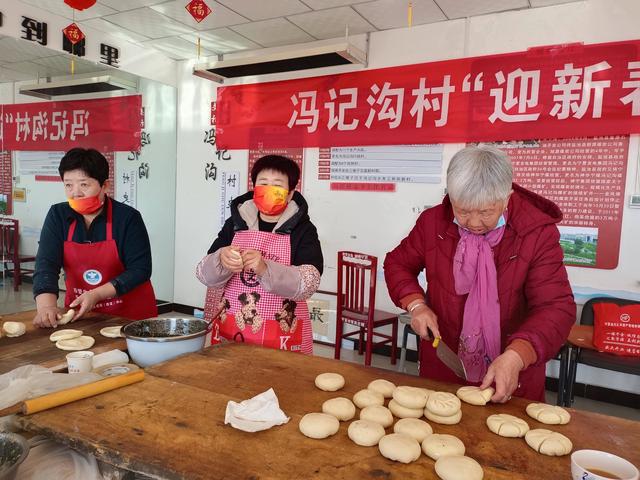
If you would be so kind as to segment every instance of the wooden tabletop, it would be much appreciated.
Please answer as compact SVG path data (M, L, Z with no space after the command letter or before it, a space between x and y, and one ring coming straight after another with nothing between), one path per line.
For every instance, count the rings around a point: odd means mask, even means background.
M15 321L24 323L27 329L24 335L14 338L3 336L0 340L0 374L5 373L17 367L29 364L36 364L49 367L55 370L66 368L66 356L69 352L58 349L48 338L55 330L51 328L37 328L31 323L37 311L33 310L2 316L0 324L6 321ZM86 317L67 325L58 327L58 329L69 328L82 330L84 335L92 336L95 340L95 344L90 350L96 354L115 349L126 350L126 341L121 338L116 339L104 337L98 332L104 327L125 324L131 321L123 318L99 314L90 313Z
M595 350L596 348L593 343L593 337L594 327L591 325L574 325L571 329L568 339L568 341L571 345L583 348Z
M269 479L273 478L358 479L436 479L433 461L423 454L417 462L406 465L384 459L376 447L357 447L347 436L348 422L342 422L338 434L324 440L309 439L299 432L298 423L304 414L320 410L324 400L339 396L351 397L375 378L385 378L399 385L412 385L454 392L458 386L350 363L239 344L229 344L186 356L147 369L147 378L141 383L20 419L25 429L51 436L77 449L93 453L100 459L127 469L166 479ZM571 409L572 421L565 426L545 426L527 416L524 410L529 401L514 398L507 404L481 407L464 404L462 422L452 427L430 423L436 433L448 433L458 436L466 444L467 453L482 465L486 479L510 480L555 479L570 478L570 456L549 457L536 453L521 439L502 438L490 432L486 426L486 418L493 413L509 413L525 419L532 428L548 428L562 433L571 439L575 449L599 449L622 455L635 464L640 466L640 423ZM228 400L242 401L273 387L283 410L291 419L287 424L257 433L245 433L223 423ZM346 378L344 390L324 393L314 386L314 378L322 372L338 372Z

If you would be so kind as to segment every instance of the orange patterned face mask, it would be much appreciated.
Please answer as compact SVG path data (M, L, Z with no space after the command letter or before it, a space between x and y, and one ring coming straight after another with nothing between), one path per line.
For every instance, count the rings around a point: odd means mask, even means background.
M254 187L254 192L253 199L259 211L266 215L279 215L284 211L288 203L287 198L289 191L282 187L270 185L262 185Z
M69 198L68 202L71 208L78 213L82 215L92 214L101 208L105 201L100 201L99 195L94 195L96 196L76 198L75 199Z

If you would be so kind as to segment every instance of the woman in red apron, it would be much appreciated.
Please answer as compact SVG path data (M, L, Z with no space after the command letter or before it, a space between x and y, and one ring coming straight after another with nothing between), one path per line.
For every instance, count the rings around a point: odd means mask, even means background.
M149 318L157 315L155 296L150 282L151 268L151 255L148 235L140 214L135 209L107 197L109 166L104 156L95 150L75 148L69 151L62 159L58 169L69 201L52 206L43 225L34 274L34 292L37 308L34 324L41 327L55 327L60 317L57 306L59 268L64 267L66 288L65 307L76 309L73 321L92 311L133 319Z
M309 219L307 203L299 192L294 191L300 176L299 166L287 157L269 155L257 160L250 173L255 189L235 199L231 205L232 213L209 250L208 254L197 266L197 275L200 281L209 287L205 304L205 317L214 323L212 343L220 342L220 336L230 340L245 342L283 350L311 354L313 349L312 329L306 301L318 288L323 266L322 252L315 227Z

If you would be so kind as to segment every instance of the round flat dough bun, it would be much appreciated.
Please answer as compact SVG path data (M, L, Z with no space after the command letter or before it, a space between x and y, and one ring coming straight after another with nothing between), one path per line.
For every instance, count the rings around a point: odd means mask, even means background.
M56 342L56 347L62 350L73 351L86 350L90 348L94 345L95 341L93 337L87 336L82 336L64 340L60 340Z
M489 430L496 434L504 437L515 438L523 437L529 430L529 426L526 421L514 416L507 414L495 414L488 417L486 421Z
M356 410L355 406L350 399L342 397L337 397L324 402L322 406L322 412L336 417L338 420L343 421L351 420L355 416Z
M356 406L361 409L370 406L377 405L384 406L384 396L380 393L368 389L364 389L359 391L354 395L353 400Z
M395 384L387 380L383 379L376 379L369 383L367 388L374 391L382 394L386 398L392 398L393 392L396 388Z
M481 389L475 386L463 386L457 390L456 395L459 399L467 403L472 405L483 406L490 401L491 397L494 395L495 391L493 388L489 387L485 389Z
M3 324L2 328L5 333L7 337L18 337L22 335L26 332L26 327L24 323L20 322L7 321Z
M557 432L555 432L545 429L534 429L528 431L525 435L525 440L528 445L539 453L550 456L561 456L569 454L573 447L572 442L565 436Z
M414 418L403 418L396 422L393 429L395 433L402 433L410 436L420 443L422 443L426 437L433 433L432 427L426 422L422 420Z
M111 338L117 338L122 337L121 332L122 326L112 326L108 327L105 327L100 330L100 334L106 337Z
M51 334L49 338L51 342L56 342L60 340L66 340L76 338L82 336L83 332L79 330L69 329L63 329L61 330L55 331Z
M465 447L462 441L458 438L452 435L446 434L433 434L426 437L422 443L422 451L428 456L434 460L437 460L441 457L448 456L462 456L465 452Z
M560 424L567 424L570 420L570 415L568 411L558 406L541 403L532 403L526 406L526 414L542 423L551 425Z
M64 325L70 323L76 313L74 309L69 309L65 314L61 315L61 317L57 322L58 325Z
M398 433L395 433L386 435L380 439L378 446L381 454L386 458L403 463L410 463L418 459L421 454L420 444L413 438L407 435Z
M378 423L367 420L356 420L349 425L348 432L348 436L355 444L362 446L373 446L377 445L379 441L386 433L384 427Z
M427 409L425 409L424 414L427 419L439 424L448 425L453 425L459 423L462 417L462 411L458 409L458 412L451 416L444 416L438 415L434 413Z
M423 409L415 409L407 408L399 404L396 400L393 399L389 401L388 407L391 412L395 416L399 418L421 418L423 415Z
M426 389L408 386L398 386L393 392L393 398L397 403L406 408L415 409L423 409L427 402L427 394Z
M375 422L386 428L392 425L394 420L391 411L387 408L383 406L379 405L374 405L363 408L360 413L360 420L367 420Z
M426 409L437 416L447 417L455 415L461 408L461 404L460 399L453 394L448 392L435 392L430 395L426 404Z
M344 386L345 380L343 376L339 374L335 373L323 373L318 375L315 379L315 383L316 387L324 391L336 391L340 389Z
M437 475L443 480L483 480L483 470L480 464L475 460L466 456L445 456L438 459L435 464L435 470Z
M332 415L324 413L310 413L303 416L299 423L299 429L304 436L315 439L323 439L335 434L339 429L339 422L337 418Z

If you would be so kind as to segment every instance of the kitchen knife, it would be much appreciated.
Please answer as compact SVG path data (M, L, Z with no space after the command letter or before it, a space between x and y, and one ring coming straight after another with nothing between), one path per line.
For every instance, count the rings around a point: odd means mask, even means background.
M436 339L433 344L436 348L436 354L439 359L459 377L466 380L466 371L464 365L456 353L445 344L445 342L440 339Z

